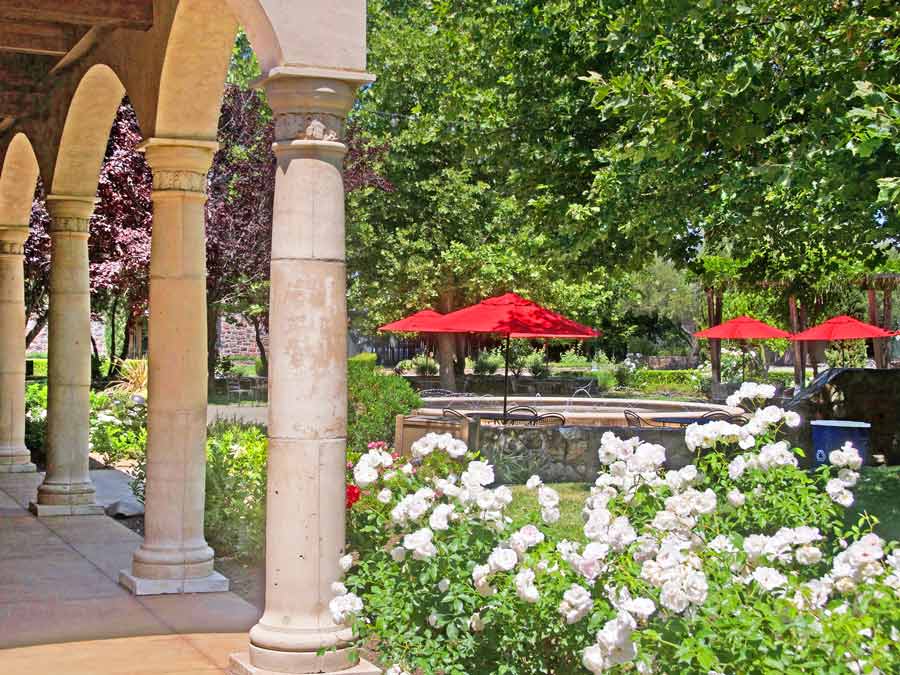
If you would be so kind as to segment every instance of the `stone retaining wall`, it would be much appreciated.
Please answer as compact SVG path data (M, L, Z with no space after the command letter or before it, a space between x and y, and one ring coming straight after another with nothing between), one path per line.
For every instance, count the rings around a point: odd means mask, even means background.
M498 483L524 483L532 474L538 474L547 482L594 482L600 467L597 451L603 434L609 430L625 440L637 435L644 441L663 445L667 451L667 467L679 468L692 462L693 456L684 444L684 429L614 427L610 426L514 427L480 426L473 444L494 465Z

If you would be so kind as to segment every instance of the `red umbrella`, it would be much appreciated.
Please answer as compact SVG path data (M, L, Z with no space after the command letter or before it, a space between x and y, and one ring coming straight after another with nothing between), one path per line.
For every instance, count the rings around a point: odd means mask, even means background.
M430 329L438 319L444 318L443 315L433 310L427 309L422 310L402 319L381 326L378 330L393 332L435 332Z
M858 339L876 339L892 337L895 333L867 323L862 322L852 317L845 315L841 315L828 320L793 336L791 339L795 341L840 341ZM842 345L841 349L842 360L846 366L846 359Z
M797 341L827 341L874 338L875 339L892 337L894 333L873 325L865 323L846 315L841 315L828 320L793 336L791 339Z
M695 337L709 339L731 339L735 340L758 339L789 338L792 334L780 329L748 316L741 316L721 324L695 333Z
M510 338L536 338L591 339L599 336L601 332L571 320L513 293L487 299L475 305L445 315L435 323L434 332L495 334L506 337L504 395L504 418L507 413L509 378L509 348Z
M439 332L495 334L514 338L549 338L588 339L600 336L600 332L566 318L514 293L508 293L503 295L487 299L475 305L444 315L440 321L436 322Z

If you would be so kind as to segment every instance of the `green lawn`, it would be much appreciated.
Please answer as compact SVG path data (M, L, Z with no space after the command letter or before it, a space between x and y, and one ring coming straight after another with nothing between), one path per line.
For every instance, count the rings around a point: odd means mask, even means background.
M865 468L855 489L856 502L847 512L846 522L851 525L856 523L861 513L866 512L878 519L877 534L889 540L900 540L900 467ZM561 483L549 485L560 493L561 520L552 528L559 536L576 540L583 540L581 511L585 498L590 494L590 484L576 483ZM515 521L528 518L533 522L540 522L539 508L537 504L536 492L519 485L511 487L514 498L506 513Z

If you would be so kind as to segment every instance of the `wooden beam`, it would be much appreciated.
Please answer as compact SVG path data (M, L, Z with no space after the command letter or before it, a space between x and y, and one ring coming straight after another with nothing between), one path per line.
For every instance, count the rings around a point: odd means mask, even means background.
M26 22L0 21L0 52L11 52L52 56L59 57L64 56L77 42L79 35L78 29L70 25L32 22Z
M153 25L153 0L0 0L0 17L7 19L83 25L109 25L136 30L147 30Z

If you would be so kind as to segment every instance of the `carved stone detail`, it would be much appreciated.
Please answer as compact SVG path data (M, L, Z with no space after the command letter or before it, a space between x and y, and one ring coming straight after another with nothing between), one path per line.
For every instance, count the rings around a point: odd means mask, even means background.
M90 218L76 217L63 217L57 216L52 218L51 232L62 232L87 234L89 231Z
M323 113L302 112L276 113L275 123L276 127L275 134L277 140L287 142L297 140L335 142L342 142L344 127L344 119L338 115Z
M4 241L0 240L0 255L24 255L24 245L17 242Z
M159 170L153 169L153 191L178 191L205 194L207 187L207 174L188 170L171 170L165 169Z

